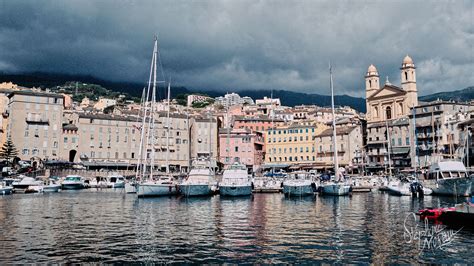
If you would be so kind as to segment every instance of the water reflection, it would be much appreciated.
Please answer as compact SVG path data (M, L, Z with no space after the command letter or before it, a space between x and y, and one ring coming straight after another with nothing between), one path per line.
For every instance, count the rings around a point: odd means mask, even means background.
M13 195L0 198L0 240L2 247L0 261L4 263L63 262L163 262L220 263L224 262L273 263L325 262L330 263L474 263L470 249L474 241L474 232L465 230L455 240L455 244L443 251L438 250L421 253L403 240L403 221L407 214L420 208L448 206L466 199L430 197L415 200L408 197L395 197L380 193L355 194L351 197L296 197L286 198L281 194L257 194L247 198L222 198L218 196L199 198L166 197L141 199L115 191L83 191L44 195Z

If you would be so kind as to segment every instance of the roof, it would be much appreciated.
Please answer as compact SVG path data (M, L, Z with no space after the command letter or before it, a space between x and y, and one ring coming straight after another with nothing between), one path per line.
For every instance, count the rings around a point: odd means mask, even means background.
M336 134L339 135L345 135L353 131L357 126L354 126L350 127L340 127L336 128ZM334 129L330 128L325 130L324 131L314 137L323 137L332 136L333 134L333 130Z
M79 113L79 118L94 119L103 120L107 120L126 121L135 122L137 121L137 117L127 116L122 116L110 114L101 114L83 113Z
M60 94L45 92L40 91L24 90L15 90L17 91L13 91L7 96L10 98L14 96L15 95L27 95L34 96L49 97L60 98L64 98L64 95Z
M367 100L370 100L378 97L376 96L381 93L381 92L385 90L389 90L395 92L395 94L386 96L387 97L392 97L396 95L403 95L407 93L406 91L401 88L398 87L390 84L385 84L384 87L383 87L367 98Z

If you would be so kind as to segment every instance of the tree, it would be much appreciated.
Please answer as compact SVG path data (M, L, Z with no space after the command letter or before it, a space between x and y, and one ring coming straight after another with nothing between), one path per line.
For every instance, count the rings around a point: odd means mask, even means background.
M18 152L15 147L10 137L9 136L6 142L5 142L3 146L0 150L0 158L5 159L9 165L11 159L12 159L18 155Z

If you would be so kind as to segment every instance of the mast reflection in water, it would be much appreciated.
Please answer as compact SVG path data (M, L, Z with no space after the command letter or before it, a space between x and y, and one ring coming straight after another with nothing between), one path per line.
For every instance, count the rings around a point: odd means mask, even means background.
M380 193L356 194L351 197L323 197L285 198L280 194L257 194L249 198L181 198L171 197L138 199L134 196L111 191L107 192L82 191L78 192L65 192L47 195L13 195L0 198L0 238L2 250L0 257L1 263L88 262L139 262L252 263L291 263L314 262L341 263L456 263L474 263L472 252L474 232L462 230L455 238L454 242L443 250L429 250L421 252L412 245L405 243L403 222L407 214L425 207L449 206L455 203L451 198L426 197L422 200L405 197L395 197Z

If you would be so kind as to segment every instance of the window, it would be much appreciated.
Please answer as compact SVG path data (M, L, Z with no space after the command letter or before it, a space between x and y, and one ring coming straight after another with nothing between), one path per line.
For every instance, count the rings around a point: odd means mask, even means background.
M410 138L408 137L406 137L406 145L410 145Z
M398 145L401 146L402 144L402 139L400 138L398 138Z
M135 153L132 152L131 154L131 158L134 159L135 157Z
M28 155L29 154L29 150L27 149L23 149L22 152L23 155Z
M58 147L58 143L59 142L55 141L53 143L53 148L57 148Z
M391 119L392 117L392 111L390 106L387 106L386 109L386 119Z
M239 151L239 147L237 145L235 148L235 152L238 152Z
M67 143L68 142L68 138L66 137L64 137L64 143Z

